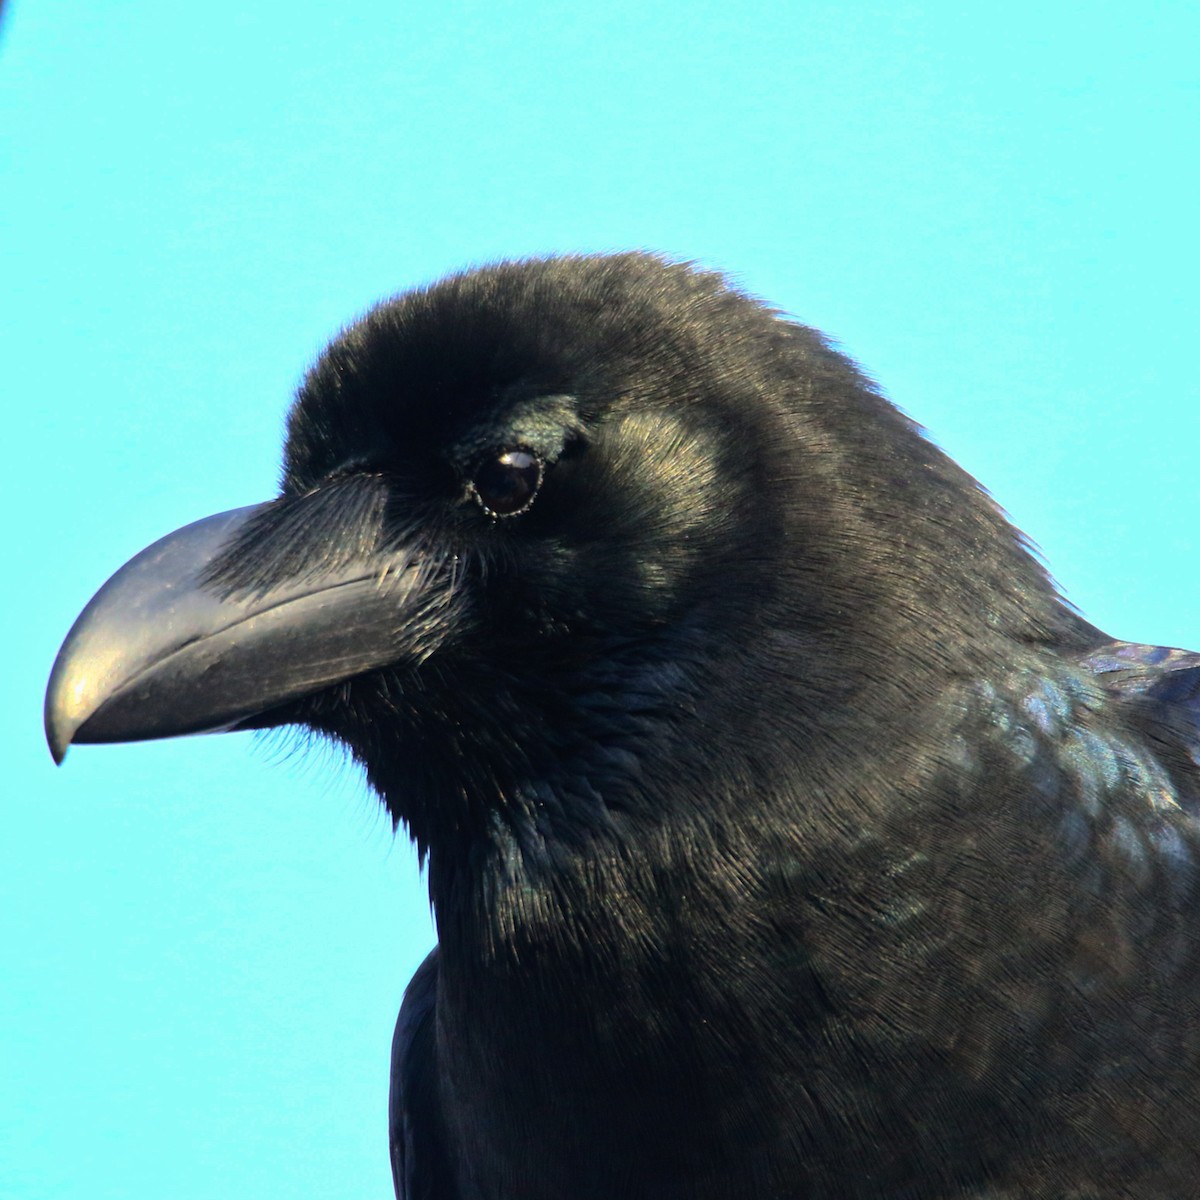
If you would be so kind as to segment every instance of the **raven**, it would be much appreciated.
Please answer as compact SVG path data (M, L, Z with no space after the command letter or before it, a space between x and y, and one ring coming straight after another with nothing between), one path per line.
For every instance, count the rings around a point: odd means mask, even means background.
M387 300L335 339L308 374L291 409L279 497L188 525L135 557L100 590L69 633L49 683L45 727L56 760L70 745L294 724L347 746L424 858L439 941L408 987L394 1037L390 1130L397 1195L408 1200L1093 1200L1195 1197L1200 1186L1200 654L1112 641L1070 607L995 503L823 337L694 266L634 253L499 263Z

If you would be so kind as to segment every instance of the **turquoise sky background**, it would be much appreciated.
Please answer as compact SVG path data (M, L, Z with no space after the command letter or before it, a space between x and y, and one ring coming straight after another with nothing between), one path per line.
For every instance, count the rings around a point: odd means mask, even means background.
M294 752L287 738L240 735L77 750L55 771L41 737L42 689L59 642L94 589L134 551L186 521L271 495L288 395L324 341L376 299L474 261L529 253L647 247L717 266L798 317L829 332L1010 509L1084 613L1119 637L1200 647L1197 339L1200 188L1200 10L1194 2L1126 4L685 3L162 3L11 0L0 19L0 395L3 399L4 780L0 802L0 1199L390 1196L385 1121L389 1039L404 984L433 939L417 865L350 769Z

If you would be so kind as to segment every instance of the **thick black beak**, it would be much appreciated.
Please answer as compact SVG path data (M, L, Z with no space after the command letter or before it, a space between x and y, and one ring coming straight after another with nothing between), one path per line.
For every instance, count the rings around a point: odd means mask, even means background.
M270 586L235 592L211 582L212 565L267 504L224 512L187 526L153 544L116 572L89 603L71 629L53 666L45 702L45 732L55 762L61 762L71 743L133 741L272 723L253 718L331 684L411 656L415 612L430 613L429 574L415 557L400 551L366 555L328 570L294 575Z

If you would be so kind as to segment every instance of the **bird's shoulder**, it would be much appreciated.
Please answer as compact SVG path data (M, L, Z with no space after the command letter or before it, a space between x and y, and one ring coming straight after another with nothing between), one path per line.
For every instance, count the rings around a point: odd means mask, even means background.
M1107 640L1078 651L1018 656L1010 671L971 682L963 709L965 737L978 776L998 767L1021 796L1020 804L1028 817L1048 817L1057 822L1058 841L1066 860L1090 858L1094 868L1101 858L1132 887L1151 884L1152 879L1194 893L1200 880L1200 654L1171 648Z

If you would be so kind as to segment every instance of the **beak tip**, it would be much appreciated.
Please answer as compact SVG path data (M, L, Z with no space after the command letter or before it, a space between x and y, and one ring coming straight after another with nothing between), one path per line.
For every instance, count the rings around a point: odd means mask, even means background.
M44 721L44 729L48 748L56 766L62 764L76 731L76 724L67 719L59 706L54 701L53 691L47 694Z
M61 765L73 742L124 741L160 734L141 732L143 713L112 704L124 685L154 660L156 630L187 620L187 611L181 615L179 594L201 564L206 563L261 506L248 506L198 521L156 542L119 569L103 586L78 616L60 649L51 670L44 703L44 732L54 764Z

